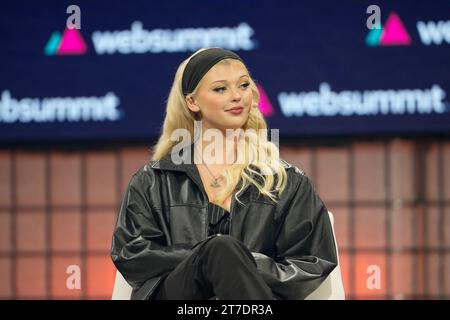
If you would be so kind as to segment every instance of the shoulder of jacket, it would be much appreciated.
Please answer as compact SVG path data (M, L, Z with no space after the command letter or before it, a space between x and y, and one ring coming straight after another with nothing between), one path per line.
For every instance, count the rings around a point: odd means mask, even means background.
M148 161L148 162L138 169L133 175L131 179L131 184L138 185L152 185L155 181L155 176L156 170L152 167L152 163L156 161Z
M287 171L291 171L297 174L301 175L305 175L304 171L300 169L296 166L290 163L285 160L280 158L280 161L281 163Z

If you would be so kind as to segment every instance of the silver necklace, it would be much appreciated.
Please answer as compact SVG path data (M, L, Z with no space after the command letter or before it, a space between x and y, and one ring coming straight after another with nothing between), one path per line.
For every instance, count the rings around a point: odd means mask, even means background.
M213 182L209 185L214 188L218 188L220 187L220 183L219 185L218 181L220 177L218 178L215 177L210 170L206 164L205 162L204 164L209 173L212 177L213 178Z

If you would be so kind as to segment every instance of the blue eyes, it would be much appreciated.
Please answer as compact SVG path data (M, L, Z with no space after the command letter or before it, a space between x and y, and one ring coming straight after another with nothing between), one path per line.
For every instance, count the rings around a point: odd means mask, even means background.
M226 87L217 87L219 88L215 88L214 91L217 92L222 92L224 91L221 91L226 89ZM240 86L243 87L245 89L251 84L247 82L245 83L244 83Z

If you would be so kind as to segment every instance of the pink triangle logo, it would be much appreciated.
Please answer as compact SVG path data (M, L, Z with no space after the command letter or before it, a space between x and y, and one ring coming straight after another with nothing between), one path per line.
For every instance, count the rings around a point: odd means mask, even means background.
M76 29L65 29L61 40L56 53L58 55L81 55L86 53L87 47L83 38L80 32Z
M264 89L261 85L257 85L260 97L259 102L259 108L262 113L265 117L269 117L273 115L275 111Z
M403 24L398 15L393 11L389 16L385 24L381 38L379 44L384 46L399 45L408 45L411 43L411 39Z

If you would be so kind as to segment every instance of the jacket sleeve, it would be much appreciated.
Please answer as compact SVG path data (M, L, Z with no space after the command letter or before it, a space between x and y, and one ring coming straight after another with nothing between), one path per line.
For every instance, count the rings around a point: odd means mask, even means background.
M310 179L301 172L300 180L297 185L295 193L286 211L282 214L284 218L275 241L275 255L274 259L261 253L253 253L258 269L269 286L276 295L284 299L304 299L319 286L337 265L337 256L333 232L327 209L322 201L315 191Z
M164 275L172 270L186 257L191 253L190 246L182 244L168 245L165 232L160 229L162 217L158 217L152 208L149 198L152 183L150 174L145 174L141 173L134 174L128 186L120 208L115 229L113 233L111 255L114 264L130 285L135 288L139 287L147 280L151 278Z

